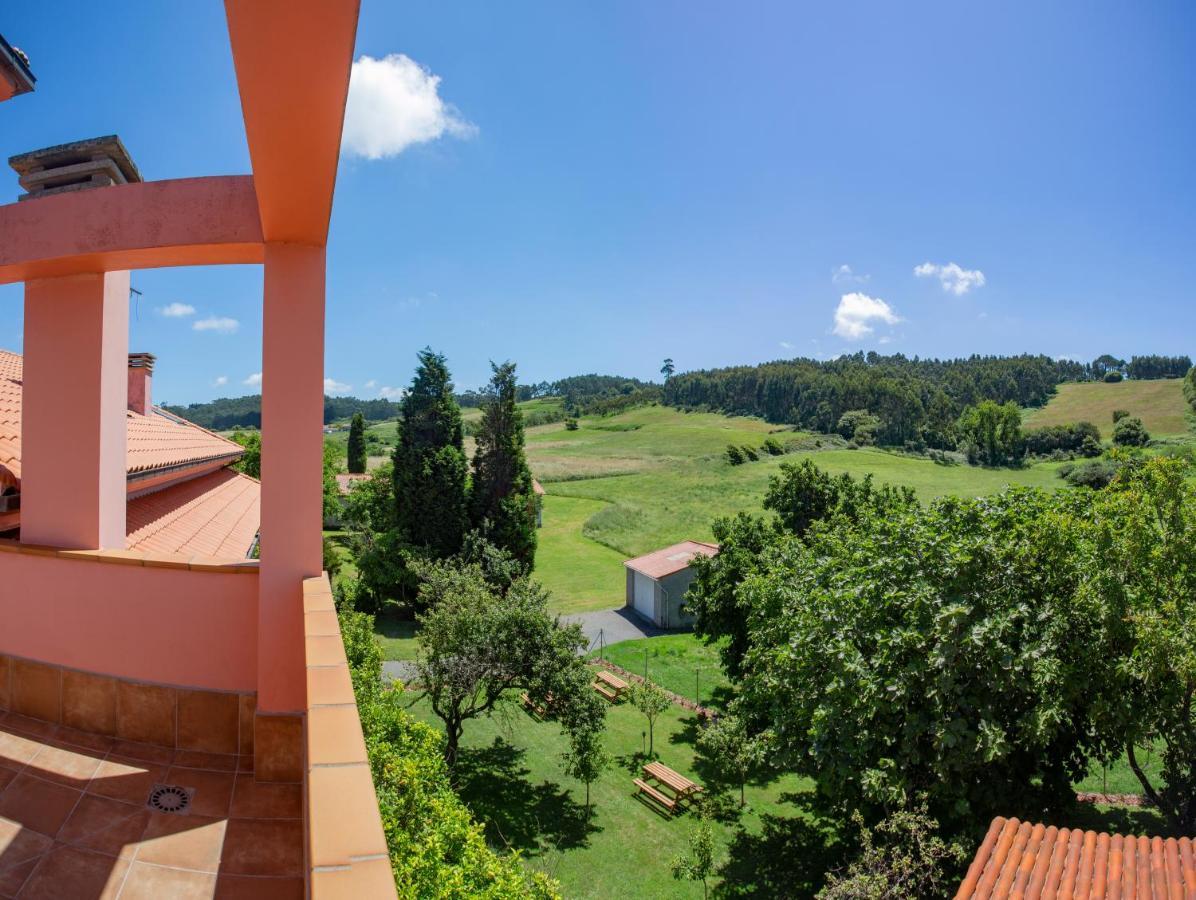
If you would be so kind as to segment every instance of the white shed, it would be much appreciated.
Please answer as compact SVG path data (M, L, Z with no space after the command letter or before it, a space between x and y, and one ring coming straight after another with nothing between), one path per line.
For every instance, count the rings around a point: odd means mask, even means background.
M645 619L663 628L684 627L692 622L692 616L683 610L683 599L695 575L689 564L696 555L711 557L718 553L718 545L696 541L685 541L625 562L626 572L626 607Z

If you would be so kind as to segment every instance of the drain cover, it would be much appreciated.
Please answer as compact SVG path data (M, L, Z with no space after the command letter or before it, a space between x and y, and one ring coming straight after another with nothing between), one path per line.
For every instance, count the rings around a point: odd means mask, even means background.
M173 814L186 814L189 810L195 789L174 785L156 784L151 791L146 805L154 811Z

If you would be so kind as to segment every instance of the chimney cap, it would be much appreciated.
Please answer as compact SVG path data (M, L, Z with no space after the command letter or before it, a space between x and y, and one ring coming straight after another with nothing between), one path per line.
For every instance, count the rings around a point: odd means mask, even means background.
M132 353L128 354L128 364L130 368L144 368L148 370L152 373L156 359L155 354L140 352L138 353Z
M17 95L33 91L36 78L31 71L27 55L18 48L12 46L0 34L0 75L8 80L13 86L12 95Z
M107 157L115 163L126 182L140 182L144 180L118 135L106 135L47 147L15 155L9 158L9 165L21 176L29 175L38 170L53 169L93 160L97 157Z

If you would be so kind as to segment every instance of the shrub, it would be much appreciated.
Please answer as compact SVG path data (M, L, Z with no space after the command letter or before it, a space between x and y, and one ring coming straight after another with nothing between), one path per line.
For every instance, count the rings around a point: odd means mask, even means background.
M755 462L759 460L759 456L756 450L746 444L742 448L743 454L748 461Z
M1099 459L1089 461L1076 465L1060 467L1059 473L1071 486L1098 489L1106 487L1113 480L1120 468L1119 464L1113 460Z
M785 451L779 441L772 437L767 437L763 443L763 449L770 455L776 456L783 455Z
M1021 410L1012 401L1001 404L985 399L976 405L965 409L956 426L960 436L959 449L965 453L970 463L988 466L996 466L1016 464L1020 461L1025 451L1021 426Z
M579 428L579 421L574 417L569 417L564 420L565 429L569 431L577 431Z
M1120 409L1115 409L1112 414L1112 421L1114 425L1121 421L1121 420L1130 416L1130 412L1128 410Z
M746 459L740 447L729 444L726 449L725 454L728 461L732 466L744 464Z
M1136 417L1125 417L1116 423L1113 434L1113 443L1119 446L1134 446L1139 447L1144 446L1150 441L1150 436L1140 419Z
M877 435L883 426L882 420L865 409L846 411L838 420L837 429L840 435L860 445L869 445L875 443Z
M1081 422L1073 424L1050 426L1027 431L1024 436L1026 452L1036 455L1048 455L1056 451L1079 452L1083 449L1095 446L1099 456L1100 448L1100 433L1096 426L1089 422Z
M1103 380L1107 383L1118 383L1123 381L1123 374L1119 371L1110 371L1105 374Z

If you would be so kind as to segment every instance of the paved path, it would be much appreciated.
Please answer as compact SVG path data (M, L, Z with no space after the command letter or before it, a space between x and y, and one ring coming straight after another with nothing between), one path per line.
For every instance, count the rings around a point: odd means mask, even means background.
M613 609L562 617L563 621L571 623L576 622L580 624L591 648L597 647L600 637L606 646L625 640L658 636L669 632L656 626L624 608Z
M405 682L409 682L416 673L416 667L414 662L410 661L383 661L383 672L384 678L388 678Z

